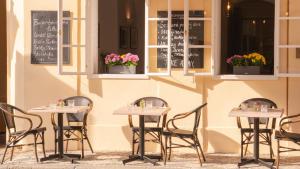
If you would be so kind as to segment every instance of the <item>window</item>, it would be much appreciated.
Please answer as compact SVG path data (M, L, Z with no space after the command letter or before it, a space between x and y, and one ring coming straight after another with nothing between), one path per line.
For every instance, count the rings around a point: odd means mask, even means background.
M266 59L266 65L261 66L260 74L265 75L274 75L274 32L275 4L275 0L222 0L221 5L221 52L221 56L220 63L221 69L220 74L233 74L233 66L226 63L226 58L230 57L237 54L239 55L243 55L255 52L262 54Z
M58 44L58 64L59 74L65 75L88 74L88 57L90 53L89 43L86 39L90 36L87 33L88 29L86 29L87 23L87 5L88 7L87 1L83 0L76 3L70 3L66 0L58 0L58 32L59 34L57 42ZM63 63L64 54L67 53L70 55L70 63L67 64ZM68 36L64 36L64 32L69 32ZM66 26L62 23L68 23L68 26ZM70 51L64 52L65 48ZM70 13L67 15L65 15L64 12ZM66 29L71 31L63 31ZM67 37L69 39L64 39Z
M186 75L213 75L222 79L274 79L278 76L285 76L300 77L298 61L300 50L300 39L297 33L300 23L300 14L296 7L300 5L300 1L296 0L182 0L125 0L121 2L117 0L108 1L104 0L82 0L75 4L65 0L57 0L59 4L59 32L63 32L63 22L70 22L70 40L67 44L63 39L62 33L59 34L59 61L58 66L61 74L86 74L96 77L107 77L118 78L120 75L108 74L103 59L105 52L114 52L123 53L130 52L138 54L141 60L137 69L137 74L131 78L145 78L149 75L169 75L174 71L180 71ZM232 68L225 63L225 58L235 53L246 53L256 50L262 51L267 58L268 65L263 67L262 76L240 76L232 75ZM64 47L70 48L71 64L63 64L62 60ZM241 7L245 11L250 10L250 14L242 15L242 19L235 19L235 14ZM115 19L108 20L115 24L100 24L114 15ZM254 15L252 11L262 11L261 7L268 9L261 14ZM63 11L70 11L70 17L63 16ZM240 31L238 35L233 36L231 31ZM250 3L254 6L251 10L250 5L243 5L243 3ZM233 30L231 23L239 26ZM230 11L225 7L230 2ZM125 14L130 9L130 15ZM107 38L114 39L107 42ZM114 8L118 10L108 10ZM269 28L269 32L264 31Z
M145 23L145 19L144 15L145 11L145 5L143 0L98 0L98 64L98 68L97 73L101 74L105 74L109 73L109 67L104 63L105 56L111 53L121 54L130 53L138 55L140 59L136 68L136 74L144 74L144 43L145 45L144 36L145 29L144 27Z
M299 9L297 9L300 5L300 0L279 0L280 7L278 7L277 12L277 19L276 21L278 25L278 29L277 33L278 39L277 45L278 45L277 51L279 55L279 57L277 61L277 65L276 74L281 77L300 77L300 36L298 32L300 28L300 13Z

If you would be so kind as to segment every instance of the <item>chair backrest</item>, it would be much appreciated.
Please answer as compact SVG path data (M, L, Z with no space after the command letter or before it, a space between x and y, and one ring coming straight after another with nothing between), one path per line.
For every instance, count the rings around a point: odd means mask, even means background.
M67 118L67 120L69 123L72 122L81 122L85 124L86 124L87 116L89 112L92 108L93 107L93 103L92 100L86 97L82 96L75 96L64 99L65 106L66 105L68 105L68 101L70 100L74 100L75 107L76 106L88 106L91 108L87 111L78 113L68 113L66 114Z
M276 102L275 104L272 100L271 100L264 98L252 98L247 100L246 100L242 103L245 103L250 107L254 106L255 104L262 105L267 105L269 109L270 108L277 108ZM267 127L269 123L269 118L260 118L260 124L265 124L266 126ZM248 122L250 126L254 123L254 118L248 118ZM274 123L275 123L274 119L273 122ZM273 127L273 124L272 125Z
M0 103L0 109L4 119L5 124L8 130L8 131L12 130L16 131L15 119L14 118L15 110L19 110L17 108L11 105L4 103Z
M160 98L156 97L144 97L139 99L134 102L134 105L139 106L140 106L140 102L143 100L145 101L145 105L147 105L147 102L152 102L152 106L159 107L168 107L168 103L164 100ZM159 126L161 116L155 116L147 115L149 116L144 116L144 122L147 123L157 123L157 126ZM166 118L166 114L164 117L164 122L162 123L165 123ZM164 124L163 125L164 127Z
M195 113L195 118L194 122L193 133L197 133L200 122L202 112L203 108L208 104L206 103L205 103L200 106L191 111L193 113Z

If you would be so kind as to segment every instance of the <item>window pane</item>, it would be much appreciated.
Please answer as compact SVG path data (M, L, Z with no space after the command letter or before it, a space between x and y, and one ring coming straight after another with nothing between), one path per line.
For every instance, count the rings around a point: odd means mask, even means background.
M149 65L148 69L149 73L166 73L168 72L167 68L168 64L168 57L167 48L150 48L149 50L148 48L149 56L148 65Z
M84 45L86 44L85 39L86 25L86 21L84 20L80 21L76 20L64 20L64 23L70 23L68 24L64 24L63 30L64 29L65 30L69 30L68 34L64 34L64 36L63 40L64 44L80 45ZM63 31L65 32L67 31Z
M188 72L191 73L196 73L211 72L211 49L205 48L191 48L193 49L189 49L188 70Z
M300 75L300 53L299 49L293 48L289 48L291 49L280 49L279 66L279 73L299 73ZM297 53L298 51L298 55Z
M85 7L86 5L86 1L89 1L87 0L62 0L63 2L63 11L67 11L71 12L71 18L85 18L86 16L86 12Z
M211 45L211 21L205 21L191 20L193 21L189 21L189 44L192 45Z
M69 48L64 48L64 58L68 55L65 55L66 52L70 54L69 55L68 59L64 59L65 61L65 62L62 68L63 68L63 72L86 72L86 69L85 48L81 47L73 47Z
M300 20L281 20L280 23L280 45L300 45L300 36L299 32L300 28Z
M298 8L300 5L300 1L298 0L280 0L281 4L280 2L280 16L284 17L287 16L295 17L296 16L300 16L300 10Z
M168 21L166 20L163 20L159 21L149 21L148 24L148 33L149 45L168 45Z
M166 13L163 15L159 15L159 11L168 11L168 0L148 0L147 7L148 5L148 17L151 18L168 18L168 13Z
M212 0L189 0L189 10L193 10L191 11L198 10L203 11L203 16L206 17L211 17L212 9L211 11L212 7ZM188 17L196 17L192 15L191 15Z

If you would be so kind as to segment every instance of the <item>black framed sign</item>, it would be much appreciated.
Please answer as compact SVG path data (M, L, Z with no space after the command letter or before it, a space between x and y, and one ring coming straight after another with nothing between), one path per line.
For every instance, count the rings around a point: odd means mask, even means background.
M172 14L171 19L172 19L171 30L171 68L182 68L184 64L183 62L184 54L184 11L172 11L171 14ZM189 43L193 45L204 45L204 21L195 20L191 20L189 23ZM200 48L189 48L189 62L188 64L190 68L204 68L204 49ZM157 45L167 45L168 39L168 21L158 21L157 28ZM163 48L158 48L157 51L157 68L167 68L167 49ZM195 11L189 11L189 16L195 18L199 18L204 17L204 11L197 10ZM162 18L166 18L168 13L167 11L158 11L158 17Z
M32 28L31 35L31 64L57 64L57 54L58 56L57 47L57 23L58 19L57 15L57 11L31 11L31 30ZM70 21L66 19L63 23L63 44L70 44ZM63 47L63 64L70 64L70 47ZM63 17L70 17L70 11L63 11Z

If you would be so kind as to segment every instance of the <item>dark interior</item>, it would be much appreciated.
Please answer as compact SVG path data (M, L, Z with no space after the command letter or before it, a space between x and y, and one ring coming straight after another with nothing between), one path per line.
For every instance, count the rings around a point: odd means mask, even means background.
M6 48L7 50L6 37L6 1L0 1L0 23L5 23L0 25L0 34L2 38L2 39L0 42L0 102L6 102L7 100L7 86L6 88L7 82L7 55ZM5 145L6 139L5 140L6 134L6 132L5 123L4 123L2 114L0 114L0 146L1 146Z
M119 54L129 53L137 54L140 60L137 67L137 73L141 74L144 73L144 34L145 29L144 26L145 21L144 17L145 9L145 0L99 0L98 7L98 25L99 23L98 32L98 50L99 54L98 65L99 63L98 70L99 73L107 73L107 67L104 62L104 57L108 54L113 52Z
M223 0L221 10L221 31L221 74L233 74L232 65L226 64L226 58L238 54L242 55L247 54L254 52L257 52L261 54L266 58L267 64L262 67L262 74L274 74L274 24L275 4L274 0ZM226 9L229 1L230 6L230 10Z

